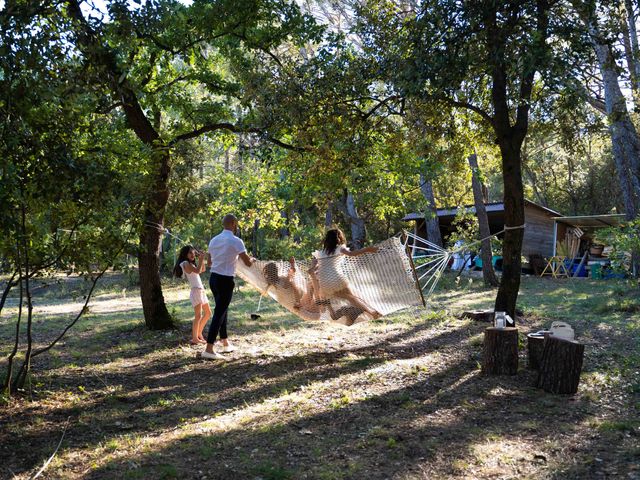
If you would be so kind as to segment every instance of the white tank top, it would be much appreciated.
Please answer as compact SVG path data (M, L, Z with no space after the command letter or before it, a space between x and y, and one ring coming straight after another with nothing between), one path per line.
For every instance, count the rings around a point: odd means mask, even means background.
M204 289L199 273L187 273L185 270L185 265L189 262L183 261L180 265L185 276L189 283L192 288Z

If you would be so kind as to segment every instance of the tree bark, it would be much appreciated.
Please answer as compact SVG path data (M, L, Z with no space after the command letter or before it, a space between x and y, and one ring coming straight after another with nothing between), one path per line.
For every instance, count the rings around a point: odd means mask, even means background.
M443 248L443 242L440 229L435 199L433 189L432 180L427 178L422 172L420 175L420 189L427 203L427 208L425 212L425 223L427 235L427 240Z
M146 206L144 216L145 220L140 239L140 248L138 253L140 288L145 324L149 329L154 330L168 329L174 327L174 322L165 304L160 277L161 258L160 254L162 240L165 208L169 197L168 181L170 170L169 164L170 158L168 152L160 150L154 153L159 164L156 168L156 178Z
M621 19L624 25L623 32L623 37L625 45L625 55L627 58L627 63L630 74L632 89L634 100L634 106L636 111L640 111L640 50L638 44L638 37L636 25L636 18L632 0L624 0L624 8L625 18Z
M508 90L508 71L505 58L505 36L501 30L496 3L487 13L487 32L492 83L491 92L491 101L494 111L491 123L501 152L504 190L505 232L503 243L503 269L500 286L496 297L495 311L505 311L516 321L516 303L520 285L521 267L521 253L524 230L524 191L523 187L521 153L524 140L528 130L530 103L536 71L544 60L547 50L549 1L539 0L536 3L536 17L535 36L537 45L529 66L521 71L519 81L518 103L514 114L510 108Z
M366 238L366 230L364 220L359 215L356 208L354 197L349 191L345 189L340 207L350 224L352 244L354 249L359 249L364 246Z
M577 392L583 361L584 345L574 341L555 338L551 336L547 336L544 341L544 345L542 355L538 376L536 382L536 387L552 393L561 394L573 394Z
M472 171L472 185L474 197L476 213L478 219L481 242L481 258L483 263L482 267L484 284L496 287L499 283L493 268L492 261L492 254L489 223L483 196L483 190L478 168L477 155L474 153L467 158Z
M544 346L544 337L540 336L534 336L531 334L527 336L528 358L528 369L539 370Z
M6 375L3 384L3 393L10 395L12 392L12 383L14 359L19 347L20 337L20 330L24 300L23 282L21 269L18 272L19 294L18 313L17 317L13 348L7 359ZM12 277L7 288L9 288L14 277ZM8 289L4 292L8 294ZM3 296L3 302L6 297ZM18 262L20 259L18 256Z
M617 174L622 194L627 219L634 219L640 212L640 138L627 110L626 100L620 88L617 67L611 46L601 34L595 13L587 8L580 2L573 0L573 4L581 19L586 25L598 62L603 81L605 97L605 106Z
M324 224L327 229L331 228L333 224L333 206L331 201L329 201L325 212L325 219Z
M506 232L504 236L502 253L503 259L503 269L499 288L494 307L495 311L506 311L515 321L516 317L515 312L521 277L521 255L524 231L524 195L521 170L520 153L521 142L505 140L499 143L502 156L503 181L504 187L504 211Z
M254 257L259 258L258 237L259 230L260 224L260 220L255 218L252 233L252 253Z
M513 375L517 374L518 366L518 330L515 328L498 328L490 327L485 330L484 339L484 347L482 363L482 373L492 375Z

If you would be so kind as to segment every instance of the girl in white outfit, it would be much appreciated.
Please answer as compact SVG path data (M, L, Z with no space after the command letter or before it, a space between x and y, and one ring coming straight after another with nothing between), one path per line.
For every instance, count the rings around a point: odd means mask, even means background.
M180 278L184 275L188 281L191 287L190 296L191 303L194 309L194 318L192 328L192 335L191 344L204 344L206 341L202 334L204 328L211 315L211 311L203 284L199 275L206 269L206 260L201 252L199 252L191 246L187 245L180 250L177 262L174 268L174 275Z
M319 291L321 298L338 297L346 300L354 307L366 312L374 318L378 318L382 315L353 293L343 270L346 256L357 256L369 253L375 253L378 249L374 247L369 247L358 250L352 251L347 248L344 233L338 228L327 231L323 243L323 249L314 253L314 260L309 272L312 280Z

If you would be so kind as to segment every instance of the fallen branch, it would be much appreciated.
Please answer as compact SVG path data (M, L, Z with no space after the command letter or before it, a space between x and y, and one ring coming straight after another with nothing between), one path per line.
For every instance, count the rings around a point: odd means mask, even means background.
M36 474L31 478L34 480L40 476L48 466L51 462L57 453L62 444L71 417L68 417L67 421L63 430L61 437L55 450L53 453Z

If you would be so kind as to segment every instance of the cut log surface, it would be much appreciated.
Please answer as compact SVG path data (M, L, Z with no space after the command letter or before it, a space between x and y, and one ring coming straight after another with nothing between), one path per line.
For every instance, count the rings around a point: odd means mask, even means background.
M528 346L528 368L535 370L539 369L543 351L544 343L544 336L540 335L536 336L537 335L527 334Z
M518 329L513 327L501 328L490 327L485 330L484 339L484 348L482 366L482 373L492 375L516 375L518 368Z
M552 336L546 336L544 343L540 366L536 383L536 387L551 393L562 394L573 394L577 392L583 363L584 349L584 345L575 341L556 338Z

